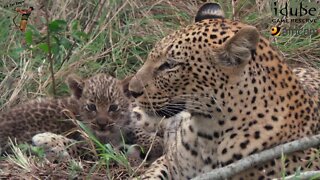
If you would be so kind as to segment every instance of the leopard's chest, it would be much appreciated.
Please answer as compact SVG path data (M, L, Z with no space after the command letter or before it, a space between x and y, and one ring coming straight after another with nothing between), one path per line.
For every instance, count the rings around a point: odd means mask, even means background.
M167 157L169 161L172 174L175 179L193 177L201 173L207 172L217 167L217 146L219 139L209 127L207 130L197 128L195 120L190 114L191 113L183 112L174 118L170 118L166 129L165 135L165 139L167 151Z

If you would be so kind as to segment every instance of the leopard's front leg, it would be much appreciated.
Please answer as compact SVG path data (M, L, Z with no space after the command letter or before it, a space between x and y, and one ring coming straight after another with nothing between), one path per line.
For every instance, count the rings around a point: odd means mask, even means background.
M137 144L143 148L146 154L150 149L147 159L148 162L152 162L157 159L163 155L164 144L163 143L163 139L156 135L156 133L150 133L141 128L132 128L131 130L127 132L126 137L127 135L126 140L128 144Z
M136 178L138 180L144 180L148 179L157 180L159 179L160 180L172 179L171 176L169 168L168 162L165 155L163 155L154 162L151 165L147 170L147 171L143 173L140 177Z

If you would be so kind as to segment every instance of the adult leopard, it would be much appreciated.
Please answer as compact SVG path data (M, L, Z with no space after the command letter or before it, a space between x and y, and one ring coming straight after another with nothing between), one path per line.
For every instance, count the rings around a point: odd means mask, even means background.
M197 13L195 23L169 35L156 44L144 64L131 80L129 89L139 105L144 111L152 116L165 116L171 120L179 122L174 133L174 138L170 138L171 131L165 135L170 140L166 146L166 154L157 160L143 175L141 179L188 179L216 168L227 165L251 154L294 140L319 133L319 106L317 97L305 90L303 85L277 52L270 44L267 39L261 36L256 28L239 22L225 19L219 4L209 3L201 7ZM287 174L293 174L300 166L302 170L320 170L319 160L316 149L310 149L305 151L289 154L284 162L276 159L248 170L233 177L235 179L269 179L273 177L281 177L283 172Z

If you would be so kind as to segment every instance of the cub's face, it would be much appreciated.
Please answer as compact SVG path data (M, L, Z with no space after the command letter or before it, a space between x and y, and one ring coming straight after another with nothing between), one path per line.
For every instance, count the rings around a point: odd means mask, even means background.
M85 80L83 80L74 76L70 76L68 79L68 83L70 88L73 92L73 96L79 100L80 108L80 118L93 132L102 143L110 143L115 145L122 141L122 132L125 131L125 126L129 124L130 118L130 103L128 98L124 94L121 81L114 78L105 74L99 74Z

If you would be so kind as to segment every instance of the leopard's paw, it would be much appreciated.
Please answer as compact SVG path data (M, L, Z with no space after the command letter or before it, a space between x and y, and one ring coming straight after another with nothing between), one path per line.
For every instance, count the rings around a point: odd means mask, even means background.
M50 161L63 161L69 159L70 159L71 155L69 154L68 150L72 144L76 142L77 141L64 137L64 136L48 132L37 134L36 135L32 137L32 142L34 146L43 148L45 152L45 157Z

